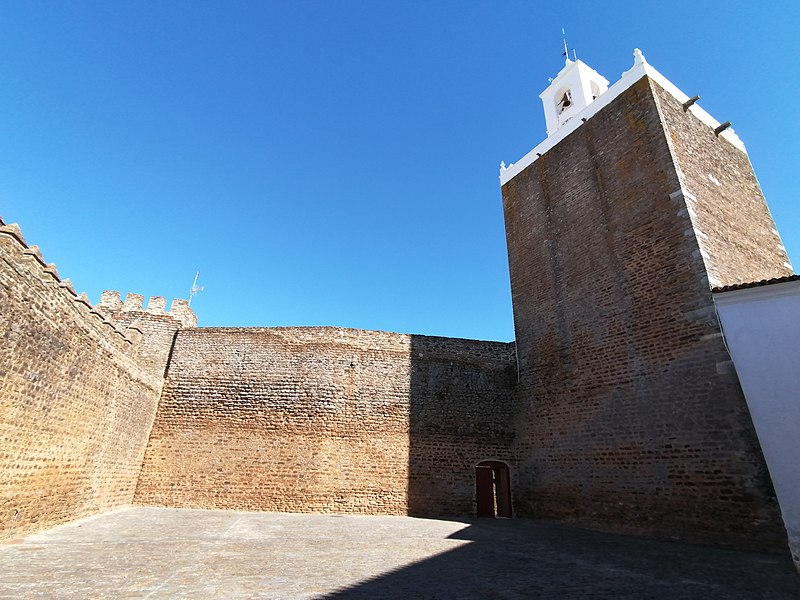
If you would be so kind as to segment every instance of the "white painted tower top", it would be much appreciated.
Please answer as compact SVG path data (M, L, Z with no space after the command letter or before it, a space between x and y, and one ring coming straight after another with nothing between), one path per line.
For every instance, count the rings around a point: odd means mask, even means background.
M720 128L718 135L746 154L745 147L732 128L723 126L708 113L686 95L646 61L641 51L637 47L634 51L634 64L629 70L624 72L619 80L609 87L609 82L598 73L579 60L566 60L565 66L540 95L545 113L547 137L517 162L507 166L501 162L500 173L501 186L509 181L610 103L614 99L646 75L680 102L685 104L685 109L716 132Z
M565 66L540 95L543 104L546 122L547 136L553 135L563 125L580 112L607 90L609 82L601 75L580 60L573 61L567 58Z

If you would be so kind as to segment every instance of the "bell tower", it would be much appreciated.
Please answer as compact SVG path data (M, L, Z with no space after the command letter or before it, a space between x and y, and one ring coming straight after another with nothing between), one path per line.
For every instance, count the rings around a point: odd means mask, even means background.
M793 273L742 144L727 122L722 124L651 66L637 49L632 67L612 84L580 60L569 60L542 94L548 136L523 157L500 171L506 228L518 367L515 449L517 456L514 507L516 515L556 518L593 527L749 547L786 547L786 534L744 396L722 334L711 291L713 287L787 276Z
M568 57L564 67L540 95L545 113L547 134L551 136L564 124L580 112L607 90L609 83L603 76L580 60L571 61Z

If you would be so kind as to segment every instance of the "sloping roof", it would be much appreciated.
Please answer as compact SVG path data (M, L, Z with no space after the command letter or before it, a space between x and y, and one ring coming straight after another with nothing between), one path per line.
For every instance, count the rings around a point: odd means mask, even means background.
M800 275L796 274L777 278L752 282L735 284L717 287L712 288L712 292L717 293L727 292L731 291L758 287L794 281L800 281Z

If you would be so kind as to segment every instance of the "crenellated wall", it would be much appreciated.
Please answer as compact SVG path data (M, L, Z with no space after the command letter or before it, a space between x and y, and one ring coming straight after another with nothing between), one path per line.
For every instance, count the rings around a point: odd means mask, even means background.
M123 316L92 307L85 294L77 295L68 280L61 280L54 266L46 264L37 247L27 245L18 227L0 222L0 441L0 539L21 535L131 502L160 393L169 345L164 334L156 345L145 336L155 319L158 328L176 330L182 323L176 316L151 315L134 310ZM156 356L163 356L159 375Z
M135 329L141 333L141 342L137 346L137 356L142 364L156 376L163 378L176 332L180 329L195 327L197 322L194 312L190 309L186 300L180 299L173 300L169 312L165 312L166 302L165 297L155 296L150 298L147 308L143 307L143 295L129 293L123 303L118 291L104 291L96 309L114 322L124 327Z
M6 441L0 463L3 538L22 534L134 501L147 504L269 510L409 514L470 514L474 512L476 462L501 459L516 468L511 450L515 351L512 344L330 328L194 329L196 318L185 300L174 300L168 313L164 297L152 297L145 308L142 295L105 291L96 307L59 277L55 267L45 263L36 247L28 247L16 225L1 227L0 307L4 339L0 369L3 395L0 433Z

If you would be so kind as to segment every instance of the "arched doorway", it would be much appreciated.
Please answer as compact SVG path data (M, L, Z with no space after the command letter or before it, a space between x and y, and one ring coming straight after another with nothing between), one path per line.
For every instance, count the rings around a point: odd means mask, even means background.
M500 461L487 460L476 464L476 488L477 516L492 518L496 517L512 518L510 475L509 466L505 463Z

